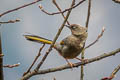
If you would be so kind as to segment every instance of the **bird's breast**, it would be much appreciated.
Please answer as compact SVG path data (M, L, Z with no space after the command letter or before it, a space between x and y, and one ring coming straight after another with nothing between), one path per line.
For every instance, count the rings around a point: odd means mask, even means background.
M61 54L64 58L71 59L72 59L78 56L81 52L83 48L79 48L79 49L75 47L71 46L67 47L69 46L64 46L62 50Z

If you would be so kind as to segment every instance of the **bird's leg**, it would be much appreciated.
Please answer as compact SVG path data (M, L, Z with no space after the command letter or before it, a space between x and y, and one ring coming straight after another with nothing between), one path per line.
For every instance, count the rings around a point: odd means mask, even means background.
M68 65L72 66L70 67L73 68L73 64L68 61L69 60L65 58L66 62L67 60Z
M82 62L88 62L88 59L81 59L76 57L75 59L80 60Z
M71 68L73 68L73 64L68 61L68 59L64 58L61 54L60 52L60 56L62 56L67 62L69 66L70 64Z

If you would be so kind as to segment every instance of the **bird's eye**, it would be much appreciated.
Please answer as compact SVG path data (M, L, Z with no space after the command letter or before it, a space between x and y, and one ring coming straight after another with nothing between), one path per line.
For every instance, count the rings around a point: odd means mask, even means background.
M72 26L72 29L76 29L77 27L76 26Z

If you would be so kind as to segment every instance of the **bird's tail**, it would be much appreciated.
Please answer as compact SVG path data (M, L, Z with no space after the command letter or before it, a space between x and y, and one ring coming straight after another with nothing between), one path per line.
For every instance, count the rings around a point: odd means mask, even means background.
M49 40L45 38L34 35L24 35L27 40L40 43L47 44L52 44L52 40Z

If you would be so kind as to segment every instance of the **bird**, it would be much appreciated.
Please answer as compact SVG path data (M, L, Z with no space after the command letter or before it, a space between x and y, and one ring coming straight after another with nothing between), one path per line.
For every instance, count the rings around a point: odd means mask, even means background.
M71 35L69 35L59 42L56 42L53 47L53 48L57 50L60 55L64 58L71 67L73 67L73 64L68 61L68 59L75 59L82 60L76 57L81 53L84 48L84 45L86 41L88 35L87 30L87 28L86 27L82 27L81 25L76 24L72 24L70 25L64 25L67 27L71 30ZM45 44L50 44L48 45L52 44L52 40L47 39L39 36L33 35L24 35L27 40L31 41Z

